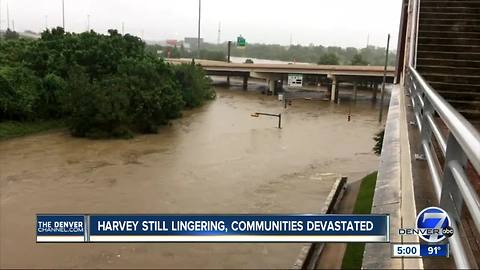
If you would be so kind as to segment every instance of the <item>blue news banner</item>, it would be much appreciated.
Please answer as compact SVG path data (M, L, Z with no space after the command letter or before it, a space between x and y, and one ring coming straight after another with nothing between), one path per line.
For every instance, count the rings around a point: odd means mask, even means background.
M37 242L389 242L389 215L384 215L37 215L36 231L37 235Z

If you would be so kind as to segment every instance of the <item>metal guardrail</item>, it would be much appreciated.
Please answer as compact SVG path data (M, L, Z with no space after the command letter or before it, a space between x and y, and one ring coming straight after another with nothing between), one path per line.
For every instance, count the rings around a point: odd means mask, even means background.
M420 0L410 0L412 5L412 21L410 35L410 50L409 65L405 75L405 86L409 92L417 126L421 134L421 149L428 164L428 168L432 178L439 205L448 212L450 217L454 220L452 226L455 232L449 240L456 267L463 269L476 266L470 262L466 251L460 238L457 223L461 223L461 211L465 204L475 224L476 229L480 233L480 202L479 197L464 171L469 161L476 172L480 175L480 133L457 111L427 83L415 69L416 66ZM441 168L433 144L434 139L437 143L444 160L443 168ZM440 118L448 130L448 137L443 135L437 121L436 116Z
M480 233L480 200L465 171L468 162L470 162L476 173L480 174L480 133L457 111L430 86L425 81L422 77L411 65L406 72L406 86L409 91L417 126L421 134L421 148L428 165L429 171L432 177L435 191L440 207L446 210L454 221L453 228L456 233L450 238L451 249L457 268L470 268L471 266L459 235L459 230L455 223L459 223L461 218L461 210L464 204L470 213L477 229ZM434 148L433 139L437 142L440 149L440 153L445 160L443 168L439 168L437 154ZM447 138L443 135L437 121L436 115L442 120L449 132Z

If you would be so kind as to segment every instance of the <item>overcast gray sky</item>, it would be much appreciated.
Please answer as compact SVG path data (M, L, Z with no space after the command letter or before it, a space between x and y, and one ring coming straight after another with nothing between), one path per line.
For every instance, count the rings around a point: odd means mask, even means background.
M249 43L271 43L289 45L291 37L294 44L307 45L311 43L318 45L365 47L369 35L369 45L385 46L387 33L392 33L393 48L396 46L401 5L401 0L245 0L202 0L202 37L209 42L216 42L219 22L221 22L221 41L232 40L241 33ZM96 31L104 33L111 28L121 29L122 22L125 22L125 32L141 36L148 40L181 39L186 36L197 36L198 0L65 0L66 26L67 31L81 32L87 30L87 18L90 14L90 27ZM8 3L10 14L10 20L14 20L16 31L30 30L39 31L45 28L46 15L49 28L61 24L61 0L1 0L2 29L6 29L6 7Z

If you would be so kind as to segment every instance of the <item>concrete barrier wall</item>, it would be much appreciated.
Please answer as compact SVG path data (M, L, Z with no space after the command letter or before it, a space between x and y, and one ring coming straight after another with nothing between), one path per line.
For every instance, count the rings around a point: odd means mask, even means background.
M372 213L379 214L390 214L390 240L392 243L409 242L418 242L418 239L412 238L404 239L398 235L398 229L404 227L411 227L414 221L416 215L411 168L410 149L408 137L408 133L403 90L402 86L396 85L392 92L387 120L386 122L384 139L373 203L372 208ZM397 269L412 268L416 269L423 268L422 259L405 259L391 258L391 247L390 243L379 244L377 243L366 244L363 261L362 268L367 269Z

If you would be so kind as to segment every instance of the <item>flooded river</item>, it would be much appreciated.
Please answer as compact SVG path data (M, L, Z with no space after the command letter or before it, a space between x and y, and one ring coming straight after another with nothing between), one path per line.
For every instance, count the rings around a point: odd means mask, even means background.
M352 182L377 169L378 158L372 154L373 134L381 128L377 122L378 111L366 99L351 107L353 121L347 122L348 102L337 105L322 101L296 101L287 109L274 97L262 95L256 91L243 92L238 87L231 89L217 88L217 99L200 108L185 112L183 117L162 128L154 135L140 135L130 140L90 140L70 137L66 131L57 131L0 142L0 267L59 268L213 268L280 268L291 267L302 244L43 244L35 244L35 214L40 213L297 213L320 212L337 174L348 176ZM277 129L277 118L262 117L251 118L253 112L282 113L283 129Z

